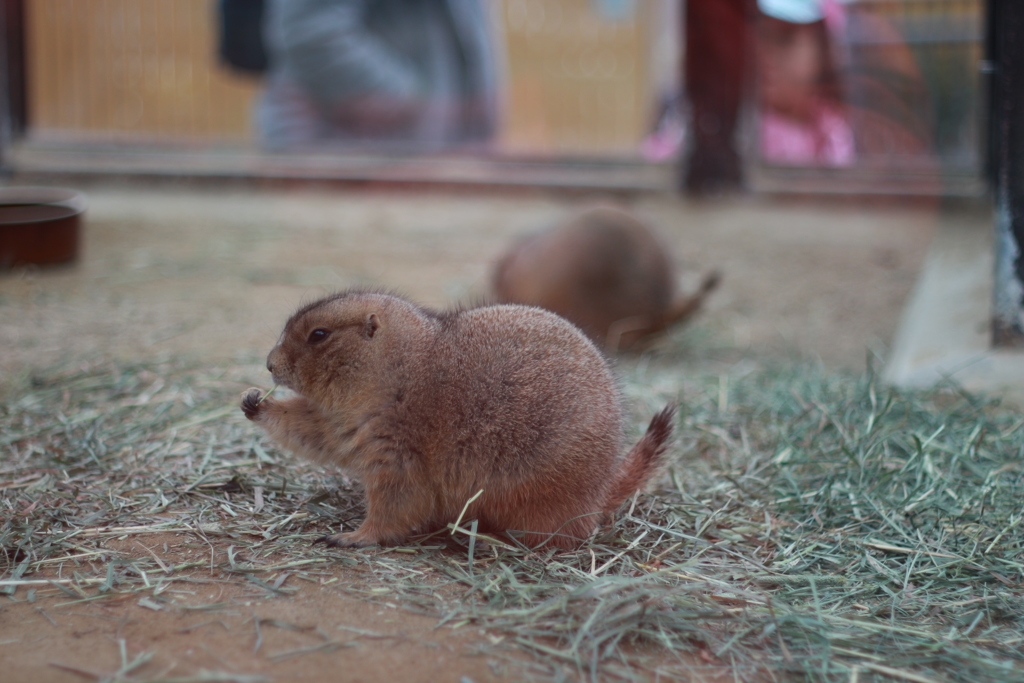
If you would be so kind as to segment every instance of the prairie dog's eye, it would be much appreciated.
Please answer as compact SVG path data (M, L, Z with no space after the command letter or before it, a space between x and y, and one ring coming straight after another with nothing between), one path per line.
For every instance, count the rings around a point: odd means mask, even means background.
M317 328L310 333L307 339L307 344L316 344L325 340L329 335L331 331L321 328Z

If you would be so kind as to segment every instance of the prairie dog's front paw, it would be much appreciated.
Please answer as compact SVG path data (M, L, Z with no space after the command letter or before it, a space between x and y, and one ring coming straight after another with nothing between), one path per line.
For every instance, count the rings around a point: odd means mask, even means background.
M270 399L266 398L260 389L253 388L243 392L241 400L241 409L246 418L253 421L257 420L261 410L269 407Z

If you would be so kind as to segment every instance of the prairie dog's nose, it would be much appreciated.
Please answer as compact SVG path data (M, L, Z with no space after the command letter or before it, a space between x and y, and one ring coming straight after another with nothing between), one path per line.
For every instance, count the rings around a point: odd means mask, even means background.
M268 370L272 375L274 371L274 365L269 355L266 364L266 366Z

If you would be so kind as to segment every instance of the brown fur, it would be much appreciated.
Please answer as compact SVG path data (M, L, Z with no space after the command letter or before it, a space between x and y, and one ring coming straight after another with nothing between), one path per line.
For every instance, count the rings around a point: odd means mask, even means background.
M575 547L593 531L600 518L610 513L643 484L660 460L671 434L674 405L656 415L647 434L622 458L622 416L616 384L606 361L588 339L566 321L540 308L500 305L437 314L385 293L354 291L325 298L301 309L289 321L266 363L276 382L296 392L294 398L259 400L259 389L243 393L242 411L282 445L300 455L347 470L366 486L367 518L357 530L324 538L332 545L357 546L398 543L413 533L433 531L455 521L468 501L480 490L484 492L467 508L465 520L479 519L481 531L508 532L530 546Z
M538 306L554 312L575 323L594 341L610 352L640 347L656 334L694 314L720 280L717 271L706 275L697 293L689 297L676 292L676 270L658 238L643 222L622 209L601 205L582 211L555 228L527 238L509 249L496 264L493 275L493 290L498 301Z

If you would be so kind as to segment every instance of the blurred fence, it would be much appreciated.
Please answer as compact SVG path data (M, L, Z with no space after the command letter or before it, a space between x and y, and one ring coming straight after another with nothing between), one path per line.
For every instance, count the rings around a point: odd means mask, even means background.
M257 82L232 75L216 63L214 40L214 8L212 0L28 0L26 17L29 118L29 133L34 139L91 142L166 142L239 143L250 138L249 107Z
M259 79L235 74L217 63L215 0L25 0L29 140L48 142L155 144L237 149L252 145L251 104L260 87ZM505 81L500 149L518 154L549 156L636 156L652 125L656 103L671 95L677 72L680 3L670 0L492 0L496 30L504 53ZM981 0L856 0L845 5L847 14L884 17L895 30L891 33L850 32L848 48L854 51L887 40L900 40L919 66L924 88L908 104L928 128L932 149L945 167L972 168L978 165L979 104L977 63L981 55ZM871 92L849 95L871 100Z
M259 90L259 79L236 75L217 64L215 53L215 0L27 0L29 87L32 138L45 141L241 143L251 141L250 112L252 99ZM494 3L496 25L505 50L506 84L501 142L506 149L530 153L581 154L628 153L636 149L650 119L649 26L653 5L666 5L666 0L615 3L586 0L501 0Z

